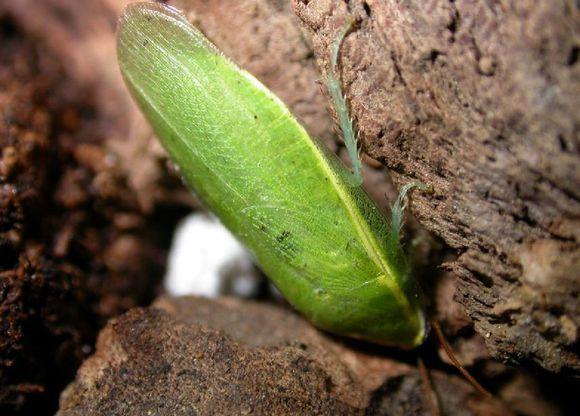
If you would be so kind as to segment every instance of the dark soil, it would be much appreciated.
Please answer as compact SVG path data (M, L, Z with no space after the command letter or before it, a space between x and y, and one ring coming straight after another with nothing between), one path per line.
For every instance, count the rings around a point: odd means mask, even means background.
M22 30L17 21L6 13L0 15L0 199L0 414L52 414L56 409L59 393L73 377L79 364L92 352L97 332L109 318L137 305L147 304L152 300L164 268L165 254L173 224L178 216L166 209L145 214L114 156L104 146L107 130L96 102L94 90L76 82L68 76L56 53Z

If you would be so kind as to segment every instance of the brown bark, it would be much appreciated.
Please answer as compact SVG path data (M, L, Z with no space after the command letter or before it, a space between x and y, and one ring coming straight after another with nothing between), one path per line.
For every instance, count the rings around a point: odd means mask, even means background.
M400 184L414 178L433 186L433 194L416 194L410 209L422 224L458 251L460 257L449 265L459 280L457 299L463 304L493 355L510 363L536 363L550 370L579 375L578 330L580 323L580 182L578 129L580 121L579 11L573 1L426 1L386 2L382 1L294 0L295 10L312 37L315 56L323 73L328 67L329 43L334 39L348 13L358 20L357 28L346 38L341 56L343 84L364 150L391 168Z

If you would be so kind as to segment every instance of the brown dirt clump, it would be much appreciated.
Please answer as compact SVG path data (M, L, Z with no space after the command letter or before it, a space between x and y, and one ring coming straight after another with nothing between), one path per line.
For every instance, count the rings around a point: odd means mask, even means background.
M168 414L177 415L204 414L302 415L333 415L430 414L423 386L417 371L408 366L375 353L365 353L333 341L317 331L291 311L268 305L229 299L211 300L190 297L174 299L161 299L153 308L133 310L109 323L100 335L95 355L83 364L76 379L62 394L59 416ZM462 379L434 371L434 385L441 399L441 410L447 414L475 415L510 414L510 410L500 400L481 397Z

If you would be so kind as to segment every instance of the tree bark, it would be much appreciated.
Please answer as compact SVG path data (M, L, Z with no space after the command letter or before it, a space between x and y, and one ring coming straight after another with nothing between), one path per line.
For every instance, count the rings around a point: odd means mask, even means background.
M459 281L457 299L462 303L494 356L510 363L534 363L552 371L579 375L578 330L580 323L580 183L578 127L580 123L579 11L573 1L422 1L389 2L376 0L293 0L295 11L311 35L315 56L323 74L328 70L329 47L349 13L357 19L357 26L346 39L340 55L342 81L364 151L389 166L399 184L416 179L433 187L433 193L415 193L410 209L422 224L457 250L459 257L448 265Z

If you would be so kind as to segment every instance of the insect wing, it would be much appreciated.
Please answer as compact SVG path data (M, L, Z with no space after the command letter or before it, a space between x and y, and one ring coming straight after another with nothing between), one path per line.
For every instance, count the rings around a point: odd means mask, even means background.
M392 240L387 222L376 206L360 188L347 184L351 174L335 156L313 141L280 100L252 76L223 55L175 9L161 4L137 3L129 6L121 18L118 33L118 57L121 71L130 91L188 184L229 229L250 249L260 265L293 306L304 314L316 325L332 332L353 336L381 343L412 347L422 342L426 330L417 286L410 276L401 248L388 245Z

